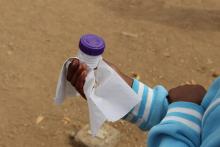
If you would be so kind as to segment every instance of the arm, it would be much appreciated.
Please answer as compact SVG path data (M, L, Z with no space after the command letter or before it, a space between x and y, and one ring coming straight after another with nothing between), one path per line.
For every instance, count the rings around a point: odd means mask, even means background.
M220 131L220 90L220 77L214 81L208 90L207 94L206 94L202 103L202 106L206 109L203 117L202 124L203 133L202 134L202 143L201 147L211 147L220 146L220 135L219 137Z
M200 85L184 85L173 88L169 91L169 98L168 96L169 101L177 101L170 104L166 115L160 123L160 124L152 128L149 133L148 144L151 147L168 147L172 144L179 147L186 147L184 146L195 147L200 146L200 140L201 124L203 112L203 107L199 105L201 102L206 92L206 90Z
M200 146L201 121L202 119L203 112L203 108L200 106L194 103L188 102L177 102L170 104L166 115L163 119L158 125L153 127L150 131L148 135L148 146L151 147L170 147L171 145L181 147L196 147Z
M168 107L168 102L166 98L167 94L168 94L166 89L164 87L160 86L156 86L156 87L152 89L146 85L142 83L137 80L134 80L133 83L132 88L138 95L142 99L140 103L133 108L123 119L135 124L141 129L145 131L148 130L155 125L158 124L165 115Z

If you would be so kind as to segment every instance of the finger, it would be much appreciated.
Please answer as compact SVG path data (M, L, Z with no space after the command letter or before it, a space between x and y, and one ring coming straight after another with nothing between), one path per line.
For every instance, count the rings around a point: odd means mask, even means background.
M69 82L72 78L72 77L75 73L79 66L79 60L75 58L74 58L72 62L70 64L68 68L67 79Z
M79 79L76 84L76 86L75 86L78 91L81 95L82 97L86 99L86 97L84 93L83 86L84 88L85 81L88 71L83 71L79 78Z
M80 64L78 68L75 73L75 75L74 73L71 80L71 84L74 86L76 85L76 81L77 81L81 73L85 70L87 70L87 65L85 64Z
M75 88L76 87L79 91L83 91L83 88L87 74L87 73L86 69L85 71L83 71L76 82Z

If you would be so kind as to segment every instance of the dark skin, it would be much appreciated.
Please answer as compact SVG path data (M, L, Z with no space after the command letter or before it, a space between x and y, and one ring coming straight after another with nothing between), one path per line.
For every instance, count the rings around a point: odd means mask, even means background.
M169 90L167 98L169 102L170 103L179 101L192 102L198 104L200 104L206 92L206 90L203 86L196 84L192 85L194 84L188 85L187 84L185 85L179 86L171 89ZM68 68L67 79L76 89L81 95L82 97L86 99L85 95L83 91L83 87L85 82L85 79L88 73L88 68L86 64L82 63L77 59L73 59L73 60L69 66ZM105 60L122 78L126 81L129 86L132 86L133 80L133 79L123 73L113 64Z

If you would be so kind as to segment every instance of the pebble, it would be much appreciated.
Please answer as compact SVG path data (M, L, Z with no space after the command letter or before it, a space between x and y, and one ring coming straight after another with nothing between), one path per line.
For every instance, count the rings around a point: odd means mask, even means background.
M213 61L211 59L207 59L207 64L213 64Z
M7 50L7 55L10 55L8 56L12 55L13 52L9 50L8 52Z
M162 56L169 58L171 56L170 53L166 52L162 54L164 55Z
M75 136L74 137L74 142L83 146L88 147L112 147L116 146L117 143L120 142L120 138L121 134L120 131L119 131L113 127L107 124L104 124L100 130L98 132L95 137L93 136L92 136L89 125L87 125L77 132Z
M207 67L203 66L202 67L198 67L196 70L201 73L205 73L207 69Z
M131 77L136 79L139 80L140 80L140 75L139 74L135 72L131 72Z
M215 71L212 72L212 77L216 78L216 77L220 76L220 72L215 70Z
M126 123L125 121L121 120L118 122L123 125L127 124Z
M64 116L63 121L65 125L71 122L71 119L69 117L65 117Z
M12 139L14 138L14 135L12 134L8 134L8 137Z
M28 127L30 125L26 123L22 125L25 127Z
M44 144L42 141L41 146L45 146L45 142Z
M196 81L195 80L191 80L191 84L195 85L196 83Z
M36 120L36 124L37 124L41 123L44 119L44 116L40 115L41 116L38 116Z
M72 130L73 131L71 131L68 133L71 138L74 138L76 134L76 132Z
M122 35L128 37L137 38L138 36L138 34L136 34L128 32L121 32Z
M183 63L186 61L184 59L180 59L180 62Z

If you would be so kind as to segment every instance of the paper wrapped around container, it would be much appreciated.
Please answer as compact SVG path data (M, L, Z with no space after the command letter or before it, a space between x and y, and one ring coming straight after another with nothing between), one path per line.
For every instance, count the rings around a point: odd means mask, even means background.
M106 120L109 121L114 122L120 119L124 116L136 105L140 102L140 98L137 95L132 89L107 63L102 60L101 59L96 70L90 69L85 81L84 88L84 92L87 99L89 109L90 125L92 134L95 136L102 125ZM68 58L70 59L66 60L61 70L60 77L59 76L56 92L55 101L58 105L62 103L66 97L75 96L79 95L75 89L66 78L67 74L68 67L71 62L73 58Z

